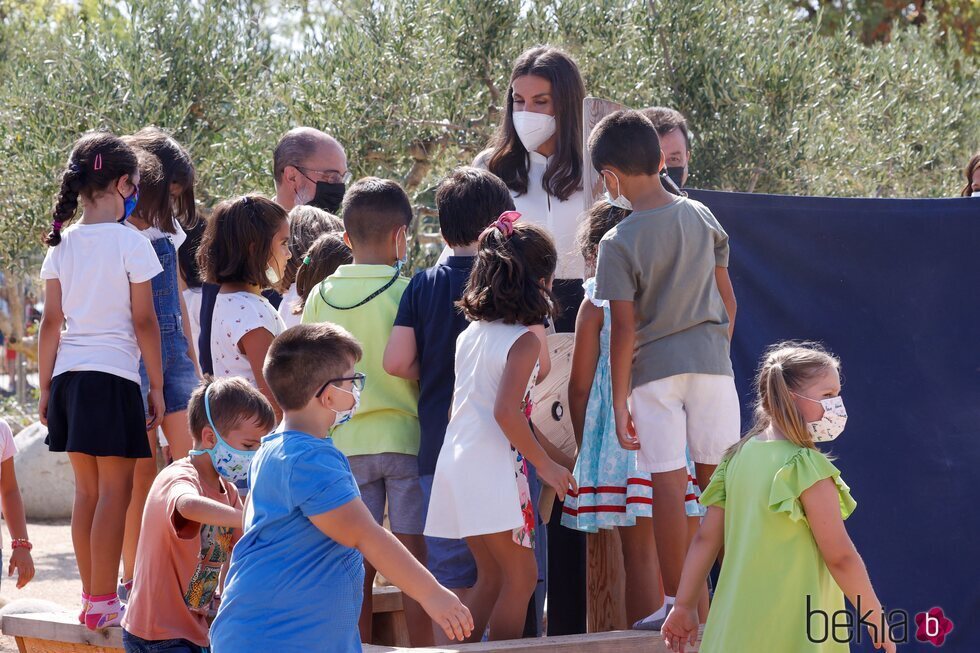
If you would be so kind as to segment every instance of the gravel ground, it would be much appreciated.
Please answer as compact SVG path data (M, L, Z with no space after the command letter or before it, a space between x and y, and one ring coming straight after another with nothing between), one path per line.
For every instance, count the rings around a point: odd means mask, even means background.
M9 535L3 526L4 552L3 579L0 585L0 600L7 603L20 599L41 599L59 604L70 610L77 609L81 587L75 563L70 531L70 524L66 521L56 522L32 522L27 525L33 546L32 553L36 569L35 578L21 590L16 589L16 578L7 577L7 566L9 558ZM0 653L16 653L17 647L12 638L1 636L0 641Z

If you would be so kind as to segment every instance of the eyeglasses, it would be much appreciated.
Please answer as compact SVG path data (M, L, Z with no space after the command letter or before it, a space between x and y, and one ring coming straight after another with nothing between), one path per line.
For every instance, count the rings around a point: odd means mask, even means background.
M341 377L328 380L324 383L315 395L315 398L319 398L328 386L340 382L351 381L353 387L357 389L359 392L363 390L366 380L366 376L362 373L356 373L352 376L348 377Z
M350 171L342 172L334 170L318 170L299 166L295 166L302 174L315 183L317 181L309 176L307 172L315 174L320 176L322 181L329 183L339 183L348 184L352 178Z

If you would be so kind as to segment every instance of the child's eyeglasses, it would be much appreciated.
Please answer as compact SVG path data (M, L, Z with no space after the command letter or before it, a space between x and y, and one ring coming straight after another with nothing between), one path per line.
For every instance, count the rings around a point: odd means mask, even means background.
M347 381L351 381L353 387L357 389L358 392L362 391L365 385L366 377L363 373L355 373L353 376L330 379L324 383L315 395L315 398L319 398L321 395L329 385L340 383Z

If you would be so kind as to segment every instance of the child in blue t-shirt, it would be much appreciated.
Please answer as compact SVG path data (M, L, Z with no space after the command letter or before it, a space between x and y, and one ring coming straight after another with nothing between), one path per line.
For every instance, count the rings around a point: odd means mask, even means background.
M378 524L362 502L348 463L328 436L330 428L348 421L355 413L366 377L354 373L354 364L361 358L361 347L348 331L334 324L324 323L291 327L275 339L268 351L262 373L284 413L283 432L267 435L253 461L249 476L249 501L245 508L244 535L234 550L222 602L210 634L214 653L241 653L251 651L332 651L347 653L361 650L358 621L363 595L364 559L420 604L449 638L461 640L473 631L470 613L451 592L440 586L397 539Z
M464 166L456 169L440 183L436 193L440 230L453 253L446 262L420 272L413 277L403 295L383 359L384 368L389 374L421 382L418 408L421 436L418 458L419 478L424 497L423 515L427 512L436 463L446 432L455 379L454 367L456 339L469 323L455 304L461 298L476 257L478 239L483 231L503 213L514 209L514 202L506 185L496 176L482 169ZM464 541L426 537L427 567L440 583L457 591L473 586L476 581L476 564Z

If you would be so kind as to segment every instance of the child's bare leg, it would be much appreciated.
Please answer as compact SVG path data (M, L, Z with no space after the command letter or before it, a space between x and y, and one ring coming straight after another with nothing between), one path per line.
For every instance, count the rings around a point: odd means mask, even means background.
M624 562L627 623L633 624L660 609L664 602L657 556L657 546L651 518L637 518L635 526L619 528Z
M501 589L490 618L489 641L495 641L521 638L523 634L528 604L537 584L537 566L533 550L515 543L512 538L512 533L508 531L485 536L485 541L490 552L500 568L502 578Z
M141 528L141 521L147 497L157 472L155 457L145 459L138 459L135 465L131 497L126 516L125 531L123 543L123 566L122 579L128 581L133 579L134 575L138 542ZM151 453L157 450L156 434L155 430L148 433Z
M707 580L705 581L697 604L700 623L705 623L707 618L709 603L709 597ZM700 526L700 517L687 517L688 537L688 549Z
M192 447L192 443L191 436L187 419L187 410L168 414L164 418L162 425L163 431L169 447L172 458L176 461L187 456L189 451Z
M714 465L695 462L695 474L699 486L702 491L706 488L718 465ZM717 559L719 564L721 564L724 556L724 546L719 551Z
M117 577L124 536L127 510L130 502L133 483L133 475L136 459L117 457L97 457L96 460L98 468L98 502L92 523L91 538L91 557L92 561L90 593L94 596L114 594L117 586Z
M675 470L652 474L653 494L653 522L664 589L668 596L676 596L687 548L686 519L685 502L688 477L687 467Z
M403 595L403 604L412 647L426 647L434 644L432 627L433 623L419 603L406 595ZM418 561L425 565L426 551L424 538L422 534L412 535L394 533L395 537L401 542Z
M71 521L71 533L76 560L82 584L82 592L91 593L92 587L92 563L91 540L93 521L97 506L99 493L98 478L98 468L95 457L79 453L69 452L68 456L73 470L75 481L75 489Z
M477 580L474 586L468 591L466 604L470 611L474 621L474 628L468 642L477 642L481 641L489 621L494 606L500 593L502 581L502 571L485 541L486 536L476 536L465 539L467 544L475 560L477 567Z
M369 644L373 642L373 591L374 583L377 573L376 569L365 559L364 562L365 572L363 597L361 613L359 619L359 627L361 642Z

